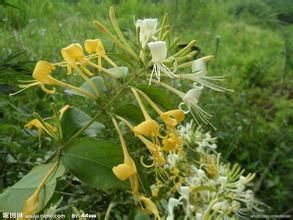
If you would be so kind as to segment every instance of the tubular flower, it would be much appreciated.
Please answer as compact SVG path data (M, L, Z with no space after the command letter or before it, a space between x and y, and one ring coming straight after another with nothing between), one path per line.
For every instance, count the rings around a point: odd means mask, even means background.
M219 81L223 80L223 76L206 76L207 74L207 68L206 63L213 57L211 56L206 56L193 61L192 64L192 73L190 74L179 74L179 77L183 79L187 79L203 85L207 87L216 91L222 91L220 92L229 91L233 91L215 84L209 81Z
M73 43L66 47L61 50L61 53L63 58L68 65L67 67L68 69L68 74L71 74L72 72L72 68L75 69L79 68L78 67L78 64L89 64L90 62L86 57L84 54L83 49L80 44L76 43ZM87 72L88 75L92 75L94 74L90 73Z
M177 199L171 197L170 199L169 197L168 204L167 203L166 208L168 212L168 216L167 216L166 220L174 220L174 208L178 206L180 203L181 202Z
M163 154L162 153L158 144L152 142L143 136L141 135L137 135L137 136L145 145L152 156L153 162L154 163L150 165L146 165L142 162L143 156L141 159L141 163L146 167L152 167L153 165L157 167L162 167L166 162ZM116 116L118 119L122 121L133 131L134 127L132 124L125 119L119 116Z
M169 126L174 127L179 124L184 120L185 116L183 111L179 109L175 109L177 110L172 110L165 112L160 115L161 119L163 120L165 124Z
M54 136L55 131L56 133L56 128L54 127L50 124L46 122L43 122L43 125L38 119L34 119L32 120L25 125L24 127L29 129L36 128L38 132L39 135L43 134L45 132L51 136Z
M86 91L77 87L70 85L58 80L51 76L51 72L55 70L55 66L52 64L46 61L38 61L33 72L32 76L35 80L29 81L32 83L25 85L19 85L19 87L24 89L10 95L14 95L24 90L33 86L40 86L43 91L48 94L52 94L56 91L54 87L51 91L44 86L47 85L60 86L62 87L71 89L81 93L88 97L92 98L93 99L97 99Z
M138 27L140 31L139 34L139 40L142 46L142 48L145 48L146 44L153 38L155 33L156 33L157 25L157 19L142 19L144 20L138 19L136 23L136 27Z
M133 128L133 131L136 136L140 135L149 136L154 136L156 137L160 135L159 131L160 127L158 123L152 119L146 119L145 121L139 124Z
M95 52L98 56L98 64L101 68L102 66L102 58L106 60L108 63L114 67L117 67L117 65L107 56L103 45L100 39L89 39L84 42L84 44L86 51L90 54L94 54Z
M212 116L203 110L198 104L199 98L201 94L203 87L202 83L198 85L196 84L193 85L194 87L186 92L187 93L184 93L174 88L163 82L159 82L155 80L152 81L157 82L164 87L177 95L181 98L183 102L179 104L179 109L183 111L186 114L191 113L195 121L199 124L199 123L195 115L196 114L200 120L207 124L211 125L209 121L207 120Z
M59 164L59 161L57 161L52 167L47 174L42 180L41 182L32 196L25 200L24 207L24 208L22 212L24 216L20 219L23 220L27 219L26 215L32 215L36 213L37 212L40 205L39 202L40 202L39 199L41 192L49 178L55 171Z
M171 151L175 149L180 146L182 146L183 142L182 138L179 136L174 132L170 133L167 137L163 138L163 142L162 140L163 146L163 150L167 151Z
M203 87L203 85L195 85L194 88L191 89L182 97L183 103L180 104L179 108L181 108L183 110L185 104L188 108L188 110L193 116L195 119L194 113L204 122L207 124L209 123L208 118L212 116L210 115L201 108L198 105L199 98L201 94Z
M138 192L138 182L137 171L136 166L133 160L129 154L127 148L126 144L119 127L115 119L113 117L112 119L113 123L118 133L123 152L124 158L124 163L113 167L112 170L116 177L121 180L124 181L129 178L132 191L134 194Z
M136 89L146 100L160 116L160 117L164 122L165 124L169 126L174 127L183 121L185 116L183 111L178 109L172 110L165 112L161 111L159 107L148 97L145 93L138 89Z
M61 53L64 59L68 65L67 67L68 69L68 74L72 74L72 68L76 70L81 77L86 81L95 93L96 96L99 97L99 92L95 84L85 75L92 76L94 75L84 66L84 64L88 64L95 67L99 69L100 67L88 60L84 54L83 49L80 44L74 43L76 44L71 44L67 47L62 49ZM84 71L84 74L83 72L79 67L78 65L82 65L81 66Z
M148 198L142 195L140 196L138 196L139 201L143 203L145 207L144 209L143 207L143 211L148 212L146 213L152 214L154 215L154 219L156 220L160 220L161 218L159 214L159 212L155 204L156 203L154 203Z
M160 149L160 146L150 141L144 137L140 135L138 137L145 145L149 151L151 153L152 157L154 163L152 165L156 166L157 167L163 167L166 163L166 161L163 154L162 153ZM145 165L145 167L150 167L152 166ZM141 161L142 163L142 160Z
M134 127L133 128L132 130L136 136L141 135L157 137L161 134L159 133L160 125L154 120L150 117L145 108L137 92L134 88L131 88L132 91L138 103L145 118L145 121Z
M165 73L167 75L171 78L177 77L170 71L171 70L167 68L163 62L167 57L167 46L165 41L155 41L157 42L152 42L148 43L148 46L150 50L152 58L153 66L149 82L150 85L154 74L159 81L160 81L160 76L161 72Z

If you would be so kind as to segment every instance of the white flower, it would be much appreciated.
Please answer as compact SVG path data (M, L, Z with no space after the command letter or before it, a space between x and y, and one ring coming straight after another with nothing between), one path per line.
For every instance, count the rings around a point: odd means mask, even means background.
M180 203L181 202L177 199L171 197L168 201L168 206L167 204L168 211L168 215L166 219L167 220L174 220L174 208L178 206Z
M152 42L148 43L148 46L150 50L152 58L153 66L153 67L150 78L150 79L149 83L150 85L152 80L154 73L156 77L160 82L160 76L161 72L165 73L167 75L172 78L176 77L175 76L163 63L163 62L167 57L167 46L165 41L155 41L157 42Z
M202 218L202 214L200 213L196 213L195 220L201 220Z
M199 123L194 114L196 114L204 123L209 124L210 124L208 120L212 116L206 112L201 108L200 108L198 104L199 98L202 92L203 86L202 84L196 85L195 83L193 88L188 91L183 95L181 97L183 101L184 102L180 104L179 107L183 112L188 113L190 112L192 115L195 121L199 124ZM187 109L183 107L187 106Z
M219 81L223 80L224 77L222 76L206 76L207 74L207 67L206 62L211 59L212 56L206 56L193 61L192 66L192 73L188 74L180 74L179 77L183 79L187 79L203 85L207 87L216 91L224 92L225 91L233 91L215 84L209 81Z
M156 32L157 26L157 19L142 19L144 20L138 19L135 26L140 28L139 39L142 46L144 48L146 45L153 37Z
M171 169L175 167L176 167L177 164L180 160L180 156L178 154L174 153L170 153L167 157L167 162L166 167L170 168Z
M199 123L195 115L196 114L199 118L202 121L206 124L210 124L212 126L208 120L212 116L206 112L201 108L198 105L199 98L201 94L203 87L203 85L194 83L193 88L184 93L178 90L163 82L157 82L164 87L177 95L181 98L183 102L179 104L179 109L183 111L186 114L191 113L195 121L196 121L198 125ZM152 81L156 82L158 81L154 80Z

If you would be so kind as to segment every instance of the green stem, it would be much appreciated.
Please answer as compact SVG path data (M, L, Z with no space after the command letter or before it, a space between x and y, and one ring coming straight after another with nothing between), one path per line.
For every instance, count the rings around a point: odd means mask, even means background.
M68 143L79 136L80 135L94 122L95 122L102 112L109 108L113 103L121 94L128 86L131 82L139 76L145 70L140 70L140 71L132 76L120 89L112 98L105 106L101 108L101 110L94 115L92 119L77 132L68 140L65 143L62 147L61 149L63 149L66 144Z
M63 136L61 124L56 106L54 103L51 103L51 108L54 114L54 116L57 126L57 130L59 135L58 136L58 141L60 141L61 140L62 142Z

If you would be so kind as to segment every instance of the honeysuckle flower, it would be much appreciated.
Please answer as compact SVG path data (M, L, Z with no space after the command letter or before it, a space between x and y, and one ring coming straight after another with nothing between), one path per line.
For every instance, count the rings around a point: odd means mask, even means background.
M174 127L179 124L184 120L185 116L183 111L179 109L174 109L176 110L171 110L163 113L160 115L161 119L168 125L172 127Z
M63 58L67 64L67 73L70 74L72 73L72 69L75 69L80 76L81 77L87 82L95 93L96 96L99 97L99 92L96 86L88 77L89 76L93 76L93 72L92 74L84 65L90 65L96 68L101 69L101 66L99 66L91 62L84 54L83 49L80 44L76 43L74 43L62 49L61 52ZM79 64L81 66L82 70L79 68Z
M38 132L39 135L43 134L45 132L51 136L54 136L54 132L56 132L56 128L54 127L50 124L46 122L43 122L43 125L38 119L34 119L32 120L25 125L24 127L30 129L36 128Z
M186 92L187 93L184 93L174 88L163 82L159 82L155 80L152 81L159 83L164 87L177 95L181 98L183 102L179 104L179 109L183 111L185 114L190 113L191 113L195 121L199 124L199 123L196 116L194 115L197 115L200 120L207 124L211 125L208 119L212 116L203 110L198 104L199 98L201 94L203 88L203 84L194 84L194 87Z
M161 72L162 72L171 78L173 78L177 76L167 67L166 66L163 62L167 57L167 46L165 41L155 41L157 42L152 42L148 43L148 46L150 50L152 58L153 68L150 77L149 84L151 84L153 76L154 74L159 81L160 81L160 76Z
M149 168L154 166L157 167L161 167L165 165L166 161L160 149L160 146L156 143L160 143L155 141L153 142L144 137L144 136L140 134L136 136L144 143L144 144L152 156L153 162L151 165L146 165L143 161L143 156L141 157L141 161L142 165ZM116 116L118 119L122 121L133 131L135 127L128 121L125 119L119 116Z
M136 166L133 160L128 152L126 144L122 134L118 125L115 119L113 117L112 119L113 123L116 129L119 136L120 142L122 147L124 158L124 163L113 167L112 170L116 177L121 180L124 181L127 179L131 180L130 181L130 184L132 189L132 193L135 194L138 192L138 182L137 171Z
M159 128L160 130L160 125L154 120L150 117L143 104L137 92L134 88L131 88L132 91L136 99L145 118L145 121L134 127L133 128L132 130L136 136L140 135L157 137L160 135Z
M139 93L140 93L153 108L159 115L160 117L164 122L167 126L174 127L181 123L184 120L185 116L183 111L179 109L172 110L165 112L161 111L159 107L142 91L138 89L134 89Z
M40 195L42 190L45 186L46 183L50 177L55 171L59 164L59 161L55 162L49 171L43 179L35 191L30 197L26 199L24 203L24 207L22 212L23 214L23 218L22 216L21 220L25 220L28 218L24 216L31 215L32 215L36 213L39 206L40 199Z
M154 136L156 137L160 135L159 131L160 127L158 123L155 120L151 119L146 119L145 121L139 124L133 128L133 131L136 136L140 135L149 136Z
M162 142L163 146L163 150L167 151L171 151L177 148L183 144L182 138L180 136L179 137L177 133L173 132L167 135L167 136L163 138Z
M156 34L157 24L157 19L142 19L144 20L138 19L136 23L136 27L139 27L139 40L142 46L142 48L145 48L146 44L152 39L153 39L155 32Z
M153 202L148 198L142 195L138 196L139 201L143 203L145 207L144 209L143 207L143 211L147 212L145 213L153 214L155 220L160 220L161 218L159 214L159 212L157 208L157 207L154 202Z
M187 79L203 85L207 87L216 91L224 92L225 91L233 91L215 84L209 81L219 81L223 79L223 76L207 76L207 68L206 63L213 57L211 56L206 56L193 61L192 66L192 73L190 74L179 74L178 76L183 79Z
M89 61L84 54L83 49L80 44L76 43L74 43L64 48L62 48L61 53L63 58L67 64L67 73L70 74L72 73L72 68L74 69L78 68L78 65L81 64L85 64L89 63ZM86 74L88 74L91 76L94 74L90 73L90 75L87 71Z
M199 126L196 128L193 120L192 120L184 125L180 125L178 128L178 131L180 135L185 138L184 139L185 143L189 145L190 146L195 147L195 150L200 153L204 154L214 152L212 153L216 153L216 147L217 149L216 140L217 138L211 136L210 132L204 132L201 126Z
M152 155L153 163L152 165L147 165L144 167L153 167L151 166L159 167L163 167L166 163L166 161L160 149L160 145L159 147L157 144L150 141L141 135L138 136L138 137L145 145L151 154ZM141 162L144 162L142 161L143 157L142 156ZM143 165L145 165L144 163Z
M107 56L103 45L100 39L89 39L85 41L84 44L86 51L90 54L94 54L95 52L98 56L98 64L101 68L102 66L102 57L106 61L111 65L114 67L117 67L117 65Z
M57 90L53 87L51 90L46 88L45 85L58 86L71 89L81 93L90 98L95 99L97 98L86 91L82 89L63 82L58 80L51 76L51 72L55 70L55 66L52 64L46 61L38 61L33 72L32 76L35 80L29 81L32 83L25 85L19 85L19 87L23 89L11 95L14 95L28 88L35 86L40 86L40 87L44 92L48 94L53 94Z
M181 158L180 157L177 153L173 152L172 152L168 154L167 158L167 162L166 167L170 169L176 168Z
M166 219L167 220L174 220L174 208L178 206L180 203L181 202L177 199L170 197L172 198L169 198L167 206L168 215Z

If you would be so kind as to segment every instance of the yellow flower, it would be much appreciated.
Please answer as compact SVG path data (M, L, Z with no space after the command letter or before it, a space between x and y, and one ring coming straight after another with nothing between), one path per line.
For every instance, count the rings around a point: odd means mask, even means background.
M151 154L154 162L151 166L147 165L146 166L143 162L142 164L146 167L150 167L153 166L153 165L157 167L161 167L165 165L166 163L166 161L163 154L162 153L160 149L160 146L155 143L154 143L150 141L141 135L137 137L145 144L145 145ZM142 163L142 158L141 161Z
M183 121L185 117L184 112L178 109L174 110L172 110L165 112L161 114L160 115L161 119L163 120L165 124L170 126L173 127L174 127Z
M72 72L72 68L76 68L78 67L78 63L81 64L87 64L89 61L84 54L83 49L80 44L76 43L72 44L70 44L70 45L62 49L61 52L63 58L68 65L68 74L71 74ZM90 75L92 75L91 73Z
M156 137L160 135L159 131L160 127L160 126L157 122L152 119L148 119L143 122L139 124L133 128L133 131L136 136L140 135L149 136L154 136Z
M88 40L86 40L84 44L86 51L90 54L94 54L95 52L98 56L98 64L102 69L102 58L106 60L108 63L114 67L117 67L117 65L107 56L104 48L102 43L100 39L93 39L95 40L90 39Z
M209 125L214 126L209 122L209 118L212 117L211 115L206 112L198 105L199 99L199 98L204 87L202 84L193 84L193 88L190 89L185 93L178 90L163 82L158 82L160 81L153 80L153 81L158 83L165 88L169 90L177 95L181 98L183 102L179 104L179 109L183 111L185 115L186 114L191 113L195 121L199 124L198 118L206 124L211 124Z
M160 117L164 122L165 124L169 126L174 127L180 123L184 120L185 116L183 111L178 109L172 110L165 112L161 111L159 107L142 91L138 89L136 89L138 93L140 93L153 108L160 116Z
M174 132L173 132L169 134L168 135L168 136L164 138L163 138L162 142L163 146L163 150L167 151L171 151L175 149L183 144L182 138L179 136Z
M142 159L144 158L142 156L141 159L141 163L146 167L152 167L153 165L159 167L163 167L161 166L165 165L166 161L163 154L162 153L158 144L152 142L146 138L142 135L137 135L137 136L145 145L152 156L153 162L151 165L147 165L143 163ZM125 119L119 116L115 116L122 121L133 131L134 128L130 122L129 122ZM158 142L159 144L159 141Z
M89 39L85 41L84 44L86 51L90 54L97 53L99 56L104 57L105 55L105 50L102 43L99 39L93 39L95 40Z
M160 135L159 128L160 130L160 125L150 117L143 104L136 90L137 89L131 88L132 91L138 103L143 114L145 118L145 121L136 126L132 129L136 136L141 135L158 137Z
M32 83L24 85L19 85L19 87L24 89L10 95L14 95L19 93L28 88L35 86L40 86L40 87L45 93L52 94L56 92L55 88L54 88L50 90L45 87L45 85L61 86L62 87L71 89L79 92L93 99L97 99L86 91L77 87L70 85L58 80L51 76L51 72L55 70L55 66L52 64L46 61L38 61L33 72L32 77L35 79L30 81Z
M133 160L129 154L127 148L126 144L119 127L115 119L113 117L112 119L113 123L118 133L123 152L124 158L124 163L113 167L112 170L116 177L121 180L124 181L127 179L129 179L133 194L137 193L138 191L138 182L137 171L136 166Z
M84 54L83 49L80 44L74 43L76 44L71 44L67 47L63 48L61 51L61 53L65 61L68 65L67 67L68 69L68 74L72 74L72 68L76 70L81 77L86 81L93 90L94 91L96 96L99 97L99 92L96 86L86 75L91 76L93 76L93 73L92 73L83 65L88 64L97 68L100 69L100 66L98 66L90 61ZM83 70L80 69L78 65L80 65L82 69Z
M154 215L154 219L158 220L162 219L161 218L159 214L159 212L155 204L156 203L154 203L148 198L142 195L140 196L138 196L139 201L143 203L145 207L144 209L143 207L143 211L148 212L146 213L152 214Z
M34 119L32 120L25 125L24 127L29 129L36 128L39 134L39 135L43 133L44 132L48 133L50 135L54 135L54 132L56 132L56 128L54 127L50 124L46 122L44 122L44 126L38 119Z
M24 216L20 219L24 220L28 218L24 217L27 215L32 215L36 213L40 204L39 205L39 200L40 194L45 185L49 178L55 171L59 164L59 161L57 161L52 167L46 175L42 180L41 182L32 196L25 200L24 204L24 208L22 212Z

